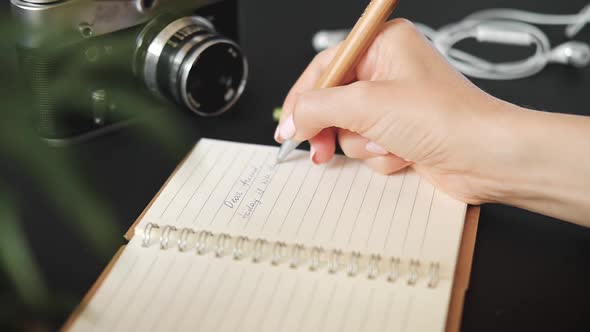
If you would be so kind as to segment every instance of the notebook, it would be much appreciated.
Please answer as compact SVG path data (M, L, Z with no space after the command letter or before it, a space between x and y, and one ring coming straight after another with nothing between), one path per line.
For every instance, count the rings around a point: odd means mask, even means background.
M421 178L411 169L389 176L377 174L358 161L337 155L329 164L318 166L311 164L307 151L296 151L284 163L276 164L277 147L202 139L180 165L126 235L129 243L122 247L63 328L68 331L427 331L458 331L464 294L468 280L479 211L453 199Z

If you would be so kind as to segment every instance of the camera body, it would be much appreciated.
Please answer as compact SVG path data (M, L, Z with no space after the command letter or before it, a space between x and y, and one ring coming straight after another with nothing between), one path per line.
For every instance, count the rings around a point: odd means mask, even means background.
M147 108L155 102L171 102L202 116L214 116L229 110L243 92L247 80L248 68L246 59L237 43L237 0L11 0L13 16L22 28L18 50L20 70L23 75L34 100L32 119L41 137L52 143L60 144L83 140L127 125Z

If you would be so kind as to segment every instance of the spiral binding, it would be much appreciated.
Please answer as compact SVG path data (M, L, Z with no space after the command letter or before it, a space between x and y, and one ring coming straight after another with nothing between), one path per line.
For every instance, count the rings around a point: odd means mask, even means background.
M414 259L404 262L399 257L391 257L385 258L377 254L365 255L359 252L352 252L346 253L338 249L326 250L322 247L316 246L309 248L300 244L290 245L284 242L270 242L264 239L251 239L244 236L234 237L224 233L214 234L208 231L197 231L187 228L178 229L173 226L162 226L152 223L147 223L144 228L141 241L142 247L150 247L156 240L161 250L168 250L175 247L181 252L187 252L194 249L197 255L212 253L216 257L223 257L231 255L234 260L241 260L249 257L253 263L259 263L266 260L272 265L286 264L293 269L306 267L312 271L323 269L332 274L343 272L352 278L363 273L370 280L382 277L389 283L395 283L403 277L408 285L414 286L425 277L427 288L436 288L441 278L441 266L439 262L430 262L423 271L421 261Z

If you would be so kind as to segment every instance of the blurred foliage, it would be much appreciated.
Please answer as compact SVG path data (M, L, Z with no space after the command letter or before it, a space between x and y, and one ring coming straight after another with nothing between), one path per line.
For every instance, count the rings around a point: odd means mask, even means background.
M0 194L0 262L9 278L15 286L17 293L21 295L23 302L34 308L42 304L47 302L48 292L39 270L34 260L32 252L21 227L20 227L13 201L6 193Z
M110 258L123 238L115 223L115 218L107 199L97 196L84 180L76 166L76 158L65 149L56 150L49 148L39 137L31 120L30 112L34 110L33 98L26 88L23 76L16 68L15 47L22 33L5 13L0 12L0 112L2 116L0 123L0 161L6 161L35 183L38 191L60 212L62 217L94 251L98 257ZM71 299L48 288L27 239L18 211L23 208L28 209L27 202L18 202L18 197L11 194L8 186L0 186L0 281L4 276L14 289L15 299L0 298L0 329L47 330L42 324L12 322L21 304L26 311L63 314L71 309ZM150 140L159 145L162 151L172 150L179 145L181 139L176 118L168 115L174 113L161 110L164 106L136 90L126 88L123 99L118 101L118 107L136 112L140 120L134 131L142 135L142 139ZM51 82L51 92L57 100L64 100L72 102L80 112L90 112L84 104L76 105L76 99L70 96L81 86L91 84L93 77L80 77L79 69L82 64L73 58L66 61L57 78ZM112 42L114 47L125 47L129 40L118 40L114 38ZM57 44L61 42L59 35L54 35L48 44ZM116 88L119 82L117 76L113 74L111 85ZM46 49L48 55L53 56L54 49ZM105 68L113 64L104 63Z

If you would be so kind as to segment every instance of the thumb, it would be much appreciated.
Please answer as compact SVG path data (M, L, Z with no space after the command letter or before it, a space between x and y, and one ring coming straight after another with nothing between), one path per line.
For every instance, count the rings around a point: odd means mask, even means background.
M375 98L375 89L379 82L359 81L345 86L309 91L298 96L292 113L280 123L280 132L281 138L299 141L309 140L325 128L336 127L362 134L375 123L379 116L371 107L371 100Z

